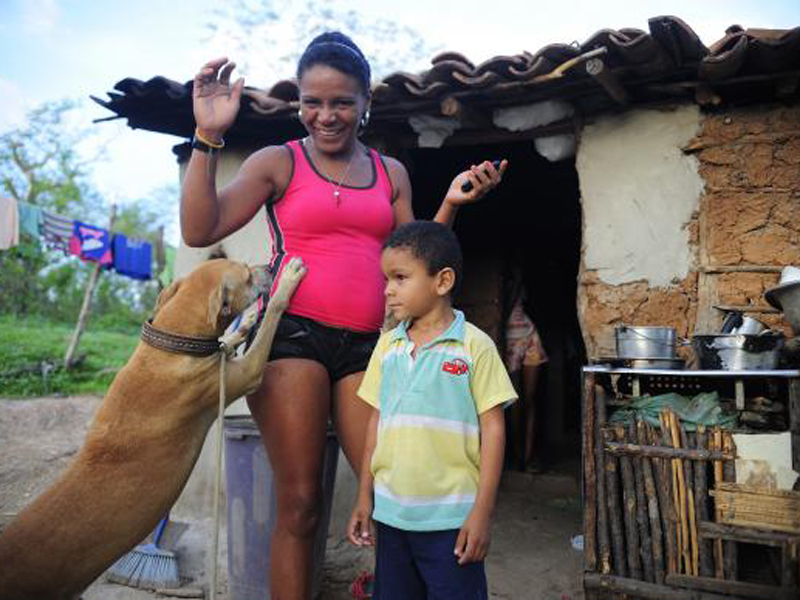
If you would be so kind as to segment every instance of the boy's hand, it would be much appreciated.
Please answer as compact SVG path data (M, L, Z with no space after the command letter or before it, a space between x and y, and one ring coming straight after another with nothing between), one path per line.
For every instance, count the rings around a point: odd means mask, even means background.
M486 556L490 545L490 519L488 514L473 510L462 527L459 533L454 551L455 554L458 558L458 564L462 565L483 560Z
M353 510L347 528L347 535L351 543L357 546L374 546L374 537L372 529L371 515L372 511L372 502L369 500L359 500Z

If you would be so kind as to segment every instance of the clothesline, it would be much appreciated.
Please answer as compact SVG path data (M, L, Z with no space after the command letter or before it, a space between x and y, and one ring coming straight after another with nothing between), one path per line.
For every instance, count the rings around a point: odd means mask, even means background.
M119 274L138 280L148 280L153 278L153 245L148 241L123 234L110 232L103 228L52 212L26 202L0 196L0 250L6 250L19 244L20 233L43 241L46 247L58 250L90 262L99 262L103 267L113 269ZM175 248L165 247L166 264L158 276L162 284L167 285L172 278Z

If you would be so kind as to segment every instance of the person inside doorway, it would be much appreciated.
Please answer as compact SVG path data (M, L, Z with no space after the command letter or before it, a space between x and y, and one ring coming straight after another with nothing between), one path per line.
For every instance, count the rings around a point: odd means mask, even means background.
M509 426L510 458L514 467L519 471L538 472L542 463L535 454L536 428L536 393L541 367L549 360L535 324L526 311L525 306L526 295L521 268L514 267L508 297L510 301L505 331L505 364L520 400L513 405L508 412Z

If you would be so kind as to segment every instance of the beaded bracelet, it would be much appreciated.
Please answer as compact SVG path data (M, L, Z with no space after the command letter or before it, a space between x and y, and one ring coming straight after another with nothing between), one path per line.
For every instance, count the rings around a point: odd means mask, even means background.
M194 137L192 143L192 148L207 153L212 153L223 148L225 145L224 139L219 142L213 142L201 135L199 128L195 128Z

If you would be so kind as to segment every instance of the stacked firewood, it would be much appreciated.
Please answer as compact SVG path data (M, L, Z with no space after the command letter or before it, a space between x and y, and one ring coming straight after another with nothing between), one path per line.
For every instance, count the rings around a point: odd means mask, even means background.
M601 571L653 583L662 584L677 576L732 578L736 563L735 544L701 536L702 525L715 521L709 491L722 481L734 481L734 449L731 433L699 426L696 431L687 432L671 409L661 412L661 427L657 428L644 421L633 421L627 426L603 427L604 452L597 453L598 473L604 473L604 489L608 502L599 502L597 519L599 556Z

